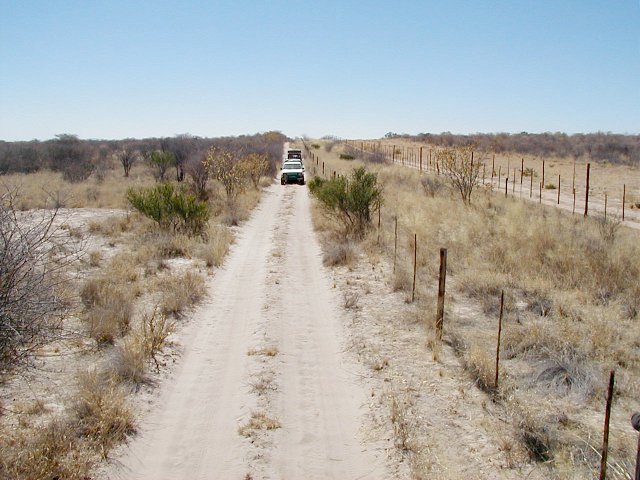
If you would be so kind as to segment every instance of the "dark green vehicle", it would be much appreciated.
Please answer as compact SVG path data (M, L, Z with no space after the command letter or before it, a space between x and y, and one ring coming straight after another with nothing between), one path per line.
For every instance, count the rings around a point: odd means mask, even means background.
M285 185L289 183L297 183L300 185L305 185L304 172L304 167L300 161L285 161L281 169L281 185Z

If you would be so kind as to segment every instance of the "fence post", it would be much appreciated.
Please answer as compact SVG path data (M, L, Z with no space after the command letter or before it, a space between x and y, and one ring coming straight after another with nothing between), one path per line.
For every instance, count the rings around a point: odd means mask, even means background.
M622 206L622 219L623 223L625 219L625 212L626 188L626 184L623 184Z
M560 185L561 177L559 173L558 178L558 191L557 200L557 204L560 205Z
M524 166L524 158L522 158L521 161L521 170L520 183L522 186L523 182Z
M395 163L395 154L396 148L394 144L392 147L392 163Z
M322 165L322 174L324 177L325 173L325 163L323 160Z
M516 169L514 166L513 173L512 189L512 193L515 194L516 175Z
M397 236L398 223L398 219L396 214L394 217L395 224L394 233L394 251L393 270L394 274L396 270L397 249L397 242L398 234Z
M542 163L542 183L544 187L545 175L545 161L543 158Z
M542 196L543 182L541 181L539 185L539 202L541 205L542 201Z
M604 430L602 452L601 457L600 480L605 480L606 476L608 449L609 426L610 420L611 405L613 394L615 374L615 370L611 370L610 374L606 405L605 416Z
M509 180L508 176L505 180L505 199L508 195L508 184Z
M443 332L444 310L445 291L446 279L446 272L447 250L446 248L440 248L440 259L439 280L438 293L437 308L436 325L435 323L437 338L442 341Z
M419 155L419 165L420 173L422 173L423 157L423 148L421 145Z
M504 290L502 290L501 294L500 307L497 342L496 355L495 378L494 386L497 391L499 383L499 361L501 336L502 324L503 313L504 297Z
M605 195L604 212L604 219L606 222L607 216L607 209L608 195L605 191Z
M413 269L413 278L412 295L411 299L412 303L414 302L415 298L416 276L417 270L417 235L418 234L414 233L414 248Z
M636 463L634 480L640 480L640 434L638 440ZM637 412L632 415L631 422L633 427L636 431L640 432L640 412Z
M587 217L588 213L589 190L590 176L590 163L587 163L586 180L585 204L584 217Z
M576 190L577 189L573 188L573 210L572 214L575 215L576 199Z

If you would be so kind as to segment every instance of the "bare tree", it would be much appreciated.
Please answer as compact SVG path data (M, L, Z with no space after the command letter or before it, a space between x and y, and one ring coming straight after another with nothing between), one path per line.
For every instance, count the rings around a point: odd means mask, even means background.
M125 145L122 149L115 153L116 158L117 158L123 167L124 171L124 176L129 177L131 169L138 158L137 152L129 145Z
M80 250L73 247L73 243L67 233L55 226L58 209L20 213L14 207L15 192L0 196L0 371L31 357L40 346L60 336L62 319L67 307L62 290L67 280L64 274L68 265L79 257Z
M475 187L479 182L482 162L477 159L474 160L473 146L465 146L467 147L449 148L445 148L437 152L436 156L444 173L449 179L453 187L460 192L463 202L469 204L471 203L471 195Z
M186 162L185 167L186 172L191 179L195 193L199 200L204 201L208 199L208 182L211 172L211 160L207 154L200 153L199 155L193 156Z

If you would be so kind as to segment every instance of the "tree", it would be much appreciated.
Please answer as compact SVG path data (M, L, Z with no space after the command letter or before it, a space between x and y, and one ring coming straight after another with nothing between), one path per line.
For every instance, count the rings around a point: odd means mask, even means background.
M482 161L474 161L474 154L472 146L456 148L445 148L437 152L436 156L444 173L449 179L453 187L460 192L463 202L467 204L471 204L471 195L475 187L479 182Z
M172 166L175 165L175 157L173 153L166 151L157 150L153 151L149 154L149 163L154 171L154 176L158 182L164 182L167 170Z
M138 157L136 151L130 146L126 145L115 154L116 157L122 165L124 170L124 176L128 178L132 167L136 161Z
M238 161L235 155L227 150L221 150L211 146L207 154L207 161L209 162L211 170L211 176L218 181L224 186L228 200L233 200L244 190L246 181L246 167L242 162Z
M86 144L80 141L77 136L69 134L60 134L53 140L49 146L49 151L51 166L52 170L62 172L64 179L71 182L77 182L82 181L89 177L94 170L94 166L90 160Z
M251 153L243 159L245 169L254 187L257 190L261 177L267 174L269 167L269 162L266 155L255 153Z
M201 154L191 157L185 165L185 170L191 179L195 193L199 200L204 201L208 200L208 187L207 187L211 172L211 163L209 157L205 154Z

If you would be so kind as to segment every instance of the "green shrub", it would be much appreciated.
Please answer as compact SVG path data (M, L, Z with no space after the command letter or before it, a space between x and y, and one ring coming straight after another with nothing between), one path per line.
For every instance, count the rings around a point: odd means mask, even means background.
M353 160L355 157L353 155L347 154L340 154L339 158L341 159L348 160Z
M132 206L141 213L156 222L163 229L194 235L201 234L209 218L210 213L206 203L197 200L195 196L177 190L172 184L164 183L153 187L138 189L130 189L127 193L127 199Z
M361 238L366 232L371 223L371 214L379 209L382 202L382 190L377 183L377 174L369 172L363 166L352 171L351 177L337 177L327 181L316 176L309 184L310 192L322 203L323 207L335 215L342 224L346 234Z

